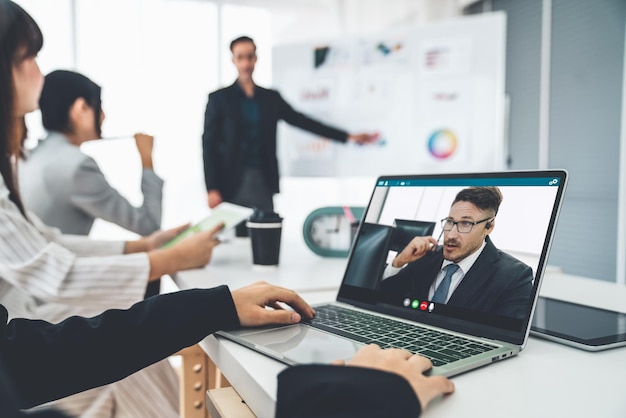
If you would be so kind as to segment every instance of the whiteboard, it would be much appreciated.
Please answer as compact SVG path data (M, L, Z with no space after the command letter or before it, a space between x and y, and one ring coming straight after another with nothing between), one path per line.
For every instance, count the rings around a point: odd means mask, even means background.
M381 136L377 144L365 146L336 143L283 123L279 125L279 157L282 174L290 176L366 176L389 174L501 170L505 167L504 144L505 95L504 91L506 16L502 11L444 21L420 27L396 29L383 32L337 39L276 46L273 51L273 78L275 87L295 109L324 122L351 132L376 132Z

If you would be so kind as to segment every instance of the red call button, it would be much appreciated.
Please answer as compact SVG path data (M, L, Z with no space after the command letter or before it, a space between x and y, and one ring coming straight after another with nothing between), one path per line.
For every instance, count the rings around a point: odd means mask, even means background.
M428 302L425 301L420 303L420 310L424 310L423 311L427 309L428 307Z

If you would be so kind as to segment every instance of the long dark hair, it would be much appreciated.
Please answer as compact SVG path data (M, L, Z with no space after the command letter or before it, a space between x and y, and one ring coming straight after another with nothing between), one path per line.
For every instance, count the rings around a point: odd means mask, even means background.
M0 172L9 191L9 198L19 209L22 214L26 217L24 206L20 198L15 169L15 159L21 153L21 149L26 133L26 127L23 119L16 127L14 114L15 96L13 74L12 70L14 65L27 58L36 56L43 46L43 36L39 27L30 15L19 6L9 0L0 0ZM21 134L21 141L17 142L15 136Z

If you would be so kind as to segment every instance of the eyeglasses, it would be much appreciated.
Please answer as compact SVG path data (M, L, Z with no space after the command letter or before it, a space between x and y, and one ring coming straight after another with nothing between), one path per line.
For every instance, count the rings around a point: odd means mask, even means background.
M441 222L442 229L445 231L451 231L456 224L458 233L469 233L475 225L488 221L493 219L493 217L489 217L482 220L474 222L468 221L455 221L451 219L447 218L442 219Z

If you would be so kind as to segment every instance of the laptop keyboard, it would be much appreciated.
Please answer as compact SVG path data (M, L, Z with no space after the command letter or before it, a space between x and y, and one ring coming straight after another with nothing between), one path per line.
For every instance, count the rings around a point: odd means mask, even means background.
M332 305L316 306L316 317L307 323L316 328L334 333L367 344L375 343L382 348L401 348L421 355L430 359L434 366L440 366L491 350L498 347L458 336L441 332L411 324Z

